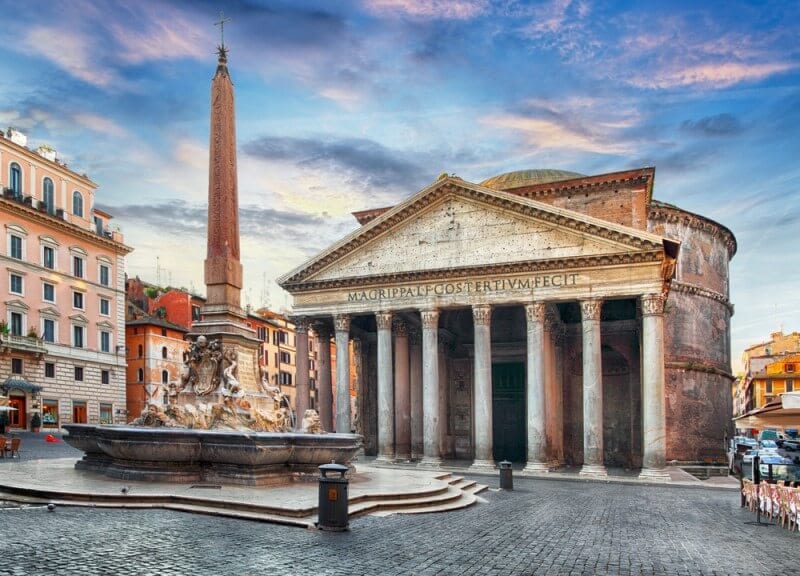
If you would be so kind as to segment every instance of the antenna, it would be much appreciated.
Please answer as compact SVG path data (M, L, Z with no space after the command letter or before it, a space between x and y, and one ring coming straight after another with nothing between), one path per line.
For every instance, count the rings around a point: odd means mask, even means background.
M160 257L156 256L157 265L156 266L156 284L160 287L161 283L160 276L161 272L160 265Z

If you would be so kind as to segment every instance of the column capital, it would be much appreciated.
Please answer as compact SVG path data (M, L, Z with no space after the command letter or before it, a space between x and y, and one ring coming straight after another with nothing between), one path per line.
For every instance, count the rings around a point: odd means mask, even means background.
M474 305L472 308L474 323L476 325L481 325L490 326L491 322L491 305Z
M316 333L318 338L323 339L329 339L331 335L331 331L329 326L327 322L323 321L316 321L311 324L311 326Z
M298 334L307 334L309 328L310 322L308 318L303 316L292 316L291 320L295 327L295 332Z
M436 309L429 309L425 310L421 310L420 314L422 322L424 328L433 329L437 329L438 327L440 312Z
M662 315L664 312L666 298L660 294L646 294L641 297L642 311L642 316Z
M392 313L387 311L382 311L375 314L377 326L378 329L391 329L392 325Z
M340 332L349 332L350 327L351 323L351 316L346 314L340 314L334 316L335 331Z
M392 324L395 334L400 337L407 337L408 333L408 326L402 318L395 317Z
M589 300L580 301L582 316L583 321L592 320L599 321L601 317L602 300L596 299Z
M528 323L538 322L540 323L544 321L546 309L546 306L544 302L534 302L525 305L525 309L526 317Z

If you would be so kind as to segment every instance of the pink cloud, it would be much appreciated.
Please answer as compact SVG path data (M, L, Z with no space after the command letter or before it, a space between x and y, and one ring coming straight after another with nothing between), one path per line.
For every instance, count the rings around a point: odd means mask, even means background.
M753 63L753 64L734 62L712 63L711 62L655 72L652 76L644 75L630 80L631 84L644 88L667 88L693 86L723 88L744 82L755 81L796 68L796 64L785 62Z
M380 14L403 14L415 17L467 20L478 16L488 11L489 7L489 0L365 0L365 6L373 12Z

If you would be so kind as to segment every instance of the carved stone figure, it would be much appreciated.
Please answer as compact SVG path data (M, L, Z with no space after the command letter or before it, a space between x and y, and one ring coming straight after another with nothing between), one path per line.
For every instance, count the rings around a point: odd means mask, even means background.
M319 434L323 433L320 417L316 410L308 409L305 412L302 422L302 429L304 433L315 434Z

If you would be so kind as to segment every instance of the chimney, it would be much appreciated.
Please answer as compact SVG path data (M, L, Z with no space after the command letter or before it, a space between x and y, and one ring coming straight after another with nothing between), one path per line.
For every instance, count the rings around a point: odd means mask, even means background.
M27 144L27 136L14 128L9 128L7 135L11 140L14 144L25 147Z

